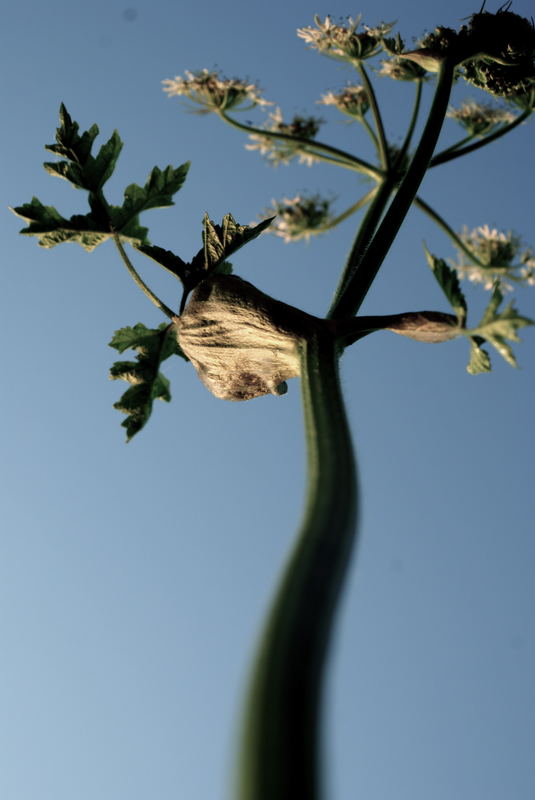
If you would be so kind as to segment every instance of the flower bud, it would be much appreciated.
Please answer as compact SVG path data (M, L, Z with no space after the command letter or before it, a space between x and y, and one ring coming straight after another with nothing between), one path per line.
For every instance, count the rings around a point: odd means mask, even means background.
M390 331L421 342L434 343L446 342L459 336L459 325L456 317L442 312L427 311L409 312L393 316L385 328Z
M229 400L246 400L267 394L281 395L286 391L285 381L300 374L299 343L321 329L325 322L284 303L275 300L257 289L251 284L234 275L212 275L200 283L193 292L186 308L180 317L175 318L178 342L192 363L202 382L216 397Z

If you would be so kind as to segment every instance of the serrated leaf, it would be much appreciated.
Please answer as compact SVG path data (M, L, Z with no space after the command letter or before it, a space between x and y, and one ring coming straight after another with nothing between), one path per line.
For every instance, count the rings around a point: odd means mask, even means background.
M467 306L465 298L460 286L459 280L456 272L447 265L445 261L432 255L424 244L425 253L429 265L436 279L456 314L460 325L463 326L466 319L467 311Z
M506 340L516 342L520 341L517 331L526 326L534 324L533 321L519 314L512 301L501 311L498 310L503 300L503 296L501 292L499 282L497 282L481 321L477 327L468 331L468 335L485 340L494 347L497 351L511 366L516 367L517 363L512 349Z
M99 132L99 127L94 123L89 130L80 135L78 123L72 120L63 102L60 106L60 124L56 131L56 144L50 145L45 145L45 149L69 160L79 163L85 163L91 152L92 145Z
M153 168L144 187L132 184L125 188L123 208L127 215L134 216L148 209L174 205L172 196L180 189L184 182L191 162L187 162L174 169L171 165L162 170L157 167Z
M470 360L466 370L472 375L479 374L491 371L491 364L490 357L486 350L483 350L481 346L484 340L477 336L471 338Z
M111 137L100 149L96 157L91 155L92 145L99 132L98 126L94 125L80 136L78 123L74 122L62 104L60 111L60 126L56 132L56 138L57 144L44 146L50 151L67 159L59 162L45 162L44 167L51 174L66 179L77 188L81 188L91 192L98 192L112 174L118 157L122 148L122 142L116 130Z
M173 354L183 355L177 341L174 326L164 323L156 329L150 329L138 322L135 326L122 328L114 333L110 345L121 353L128 349L133 349L137 352L136 361L119 361L114 363L110 370L110 378L126 380L132 385L113 406L127 415L127 419L121 424L126 428L128 441L143 428L151 414L154 399L170 400L169 380L159 371L161 363Z
M194 269L202 269L212 272L218 265L243 246L254 239L271 224L274 217L261 221L257 226L238 225L230 213L223 218L221 225L215 224L206 213L203 219L203 248L199 251L191 262Z
M96 221L91 214L83 215L74 215L69 219L63 218L54 207L43 205L35 196L30 203L10 210L30 223L26 228L21 229L20 234L37 236L42 247L49 248L66 241L76 242L89 251L111 236L110 231L105 229L101 223Z

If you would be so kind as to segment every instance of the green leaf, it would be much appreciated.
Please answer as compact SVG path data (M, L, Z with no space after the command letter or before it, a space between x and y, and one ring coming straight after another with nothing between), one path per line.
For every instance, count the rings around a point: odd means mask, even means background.
M115 332L109 345L121 353L128 349L137 351L136 361L119 361L114 363L110 370L110 379L123 379L132 384L113 407L128 415L122 424L126 429L128 441L145 426L151 414L154 399L170 401L171 397L168 379L159 370L162 362L174 354L185 357L178 344L174 325L162 324L156 329L150 329L138 322L135 326L120 329Z
M44 146L50 151L67 159L66 161L52 162L47 162L43 165L49 173L66 179L77 188L85 189L91 192L98 192L113 172L118 157L122 148L122 142L116 130L111 137L100 149L96 157L91 155L92 145L99 132L98 126L94 125L80 136L78 123L74 122L62 103L60 110L60 125L56 133L56 140L57 144Z
M471 338L470 360L466 370L473 375L492 371L491 370L491 363L489 355L486 351L482 349L481 344L485 342L481 337L475 336Z
M533 321L519 314L512 301L500 312L499 307L504 299L500 289L499 281L497 281L487 307L479 324L476 328L467 331L467 335L478 338L482 341L485 340L494 347L497 351L511 366L516 367L517 363L512 349L506 340L516 342L520 341L517 331L526 326L534 324Z
M222 262L244 245L255 238L270 225L274 217L261 221L258 225L252 226L238 225L230 213L223 218L221 225L215 224L206 213L203 219L203 247L192 260L192 267L199 269L200 268L211 272Z
M460 286L459 280L456 272L447 265L445 261L432 255L424 244L424 249L428 263L436 279L456 314L461 327L464 325L467 313L467 307L465 298Z
M143 245L136 245L136 249L153 260L158 263L175 276L185 284L187 283L188 273L188 265L178 256L169 250L156 246L141 244Z
M72 120L63 102L60 106L60 125L56 131L56 144L48 145L44 148L71 161L84 164L91 153L92 145L99 132L99 128L95 123L91 128L80 136L78 123Z
M152 208L169 206L174 205L172 196L180 189L184 182L191 162L187 162L174 169L171 165L162 170L157 167L153 168L144 187L132 184L125 189L124 196L124 202L122 207L126 215L133 217L144 211Z
M20 233L27 235L33 235L39 237L39 244L45 248L49 248L66 241L76 242L89 251L93 250L96 246L111 236L110 232L90 214L84 215L74 215L69 219L64 219L54 207L43 205L35 196L30 203L10 210L30 223L26 228L21 229Z

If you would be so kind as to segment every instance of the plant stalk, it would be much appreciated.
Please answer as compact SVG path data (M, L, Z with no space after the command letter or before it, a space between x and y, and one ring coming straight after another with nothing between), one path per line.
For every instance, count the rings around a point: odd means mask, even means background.
M246 710L239 775L238 800L317 800L322 796L320 754L320 714L324 671L337 605L356 536L357 498L356 470L350 434L339 381L337 348L331 335L323 332L302 345L302 390L308 459L308 489L304 519L269 615L255 664Z
M339 318L354 315L360 307L413 202L430 162L440 133L447 109L453 78L454 64L446 61L441 65L434 97L427 122L409 167L381 223L376 229L372 240L367 249L354 254L355 261L350 265L350 276L341 293L331 307L329 314L330 318Z

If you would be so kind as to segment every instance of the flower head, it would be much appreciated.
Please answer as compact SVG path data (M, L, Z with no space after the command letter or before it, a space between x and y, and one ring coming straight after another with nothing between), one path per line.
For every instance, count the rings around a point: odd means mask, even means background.
M392 29L394 23L389 24L384 23L374 28L364 27L364 31L360 33L356 32L360 22L360 16L354 20L349 17L346 24L335 25L328 15L322 23L320 17L314 16L315 27L311 26L298 29L297 35L313 48L324 54L339 59L352 61L356 60L360 61L374 56L380 51L382 38Z
M185 78L178 76L173 79L167 79L163 81L165 91L169 96L180 95L185 95L201 107L202 112L223 111L247 104L249 108L258 105L267 105L271 103L261 98L257 85L235 78L230 79L220 77L217 72L211 72L207 68L196 72L186 71Z
M306 147L303 143L286 139L277 139L271 136L259 134L249 134L250 143L244 146L250 150L257 150L273 165L288 164L295 156L299 156L299 162L310 166L319 160L310 153L306 151ZM319 118L295 115L290 122L284 122L280 108L269 114L268 120L264 126L266 130L275 133L311 140L315 137L322 122Z
M281 201L277 200L272 200L273 208L267 209L264 217L271 216L275 213L278 217L271 226L269 230L276 235L281 237L285 242L296 241L303 239L307 240L312 236L323 232L327 229L332 220L330 209L331 200L326 199L317 194L307 197L300 195L291 198L285 198Z
M447 116L456 120L473 136L483 136L489 133L498 125L514 121L516 115L506 109L486 104L482 104L472 101L466 101L457 108L451 107L448 112Z
M459 251L459 259L457 263L452 264L461 278L465 278L475 283L481 283L485 289L490 290L494 287L496 280L500 281L502 290L511 291L513 287L510 281L535 286L535 258L532 250L524 246L519 236L511 231L505 233L484 224L470 231L465 228L460 236L461 240L478 261L471 260L464 251Z
M381 67L378 73L381 76L388 77L395 80L412 81L425 79L426 74L426 70L416 62L408 59L396 57L381 62Z
M532 22L510 11L505 7L493 14L483 11L472 16L468 27L463 29L462 33L473 58L466 60L463 66L463 77L470 83L494 95L509 98L528 94L535 86L535 28Z
M369 107L369 98L367 93L363 86L359 85L350 85L338 93L329 92L323 95L319 103L326 105L333 105L343 113L355 118L361 118L367 111Z

